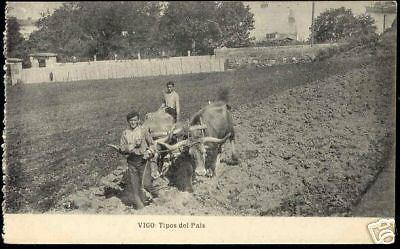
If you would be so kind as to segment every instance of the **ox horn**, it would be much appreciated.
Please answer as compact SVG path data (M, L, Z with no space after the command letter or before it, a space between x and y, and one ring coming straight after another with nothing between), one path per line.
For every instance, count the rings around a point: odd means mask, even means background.
M220 139L212 137L205 137L200 140L204 143L210 142L208 143L224 143L231 135L229 132L224 138Z
M188 128L190 132L198 130L202 130L207 129L207 126L205 125L192 125L194 126L189 126ZM175 128L172 132L173 134L177 134L183 131L185 129L182 127L178 127L180 128Z
M187 144L188 141L186 140L181 141L173 145L170 145L164 142L158 141L159 140L155 141L157 143L161 145L162 145L168 149L168 150L173 151Z
M156 140L153 141L156 143L165 143L171 138L169 136L165 136L167 137L160 138Z

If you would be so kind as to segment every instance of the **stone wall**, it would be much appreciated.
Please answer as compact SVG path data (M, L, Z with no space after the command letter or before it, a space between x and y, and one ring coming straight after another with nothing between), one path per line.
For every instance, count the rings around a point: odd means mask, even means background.
M306 45L281 46L271 47L257 47L235 48L225 48L217 49L214 51L217 58L224 58L226 69L234 69L250 65L263 66L271 66L276 64L297 63L308 62L314 60L319 51L340 45L335 43L336 44L317 44L312 46Z

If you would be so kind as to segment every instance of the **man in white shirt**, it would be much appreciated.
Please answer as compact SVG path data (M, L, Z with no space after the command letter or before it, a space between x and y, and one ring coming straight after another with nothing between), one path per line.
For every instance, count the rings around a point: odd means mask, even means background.
M175 92L174 87L174 82L170 81L169 81L166 86L166 92L163 93L164 98L163 102L162 107L165 107L165 111L171 115L174 119L175 123L179 121L180 119L180 109L179 96L177 92Z

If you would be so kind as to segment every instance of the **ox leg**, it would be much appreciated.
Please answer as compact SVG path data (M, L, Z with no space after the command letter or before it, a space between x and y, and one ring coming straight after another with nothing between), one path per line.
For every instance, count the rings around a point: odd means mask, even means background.
M236 147L235 144L235 140L232 140L230 141L231 145L231 163L234 164L238 164L239 162L237 155Z
M193 184L194 166L194 162L192 162L192 160L190 156L189 157L185 157L181 155L181 157L176 160L174 165L169 172L172 185L177 186L178 190L182 191L193 192Z
M193 191L192 179L193 175L193 167L189 164L191 163L181 164L182 167L177 170L176 173L176 180L175 184L180 191L194 192Z
M192 193L194 191L193 188L193 171L194 173L193 167L192 165L188 165L187 169L186 167L185 184L185 191Z

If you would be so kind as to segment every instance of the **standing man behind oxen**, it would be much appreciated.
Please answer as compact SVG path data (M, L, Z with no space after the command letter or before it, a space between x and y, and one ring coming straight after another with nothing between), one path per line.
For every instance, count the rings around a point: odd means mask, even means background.
M174 119L175 123L179 121L180 119L180 105L179 96L177 92L175 90L175 86L174 82L170 81L166 84L166 90L163 94L163 100L162 107L164 107L166 112L171 115Z

